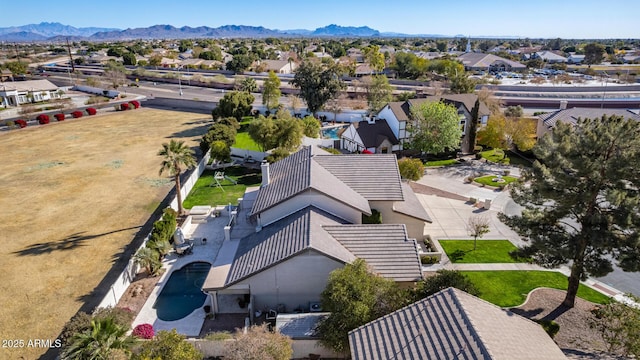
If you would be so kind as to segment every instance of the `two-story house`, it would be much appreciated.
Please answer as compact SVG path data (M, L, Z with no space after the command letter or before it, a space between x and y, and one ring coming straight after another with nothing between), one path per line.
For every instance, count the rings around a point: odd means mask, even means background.
M306 147L275 164L262 163L263 182L259 189L248 190L240 206L239 218L251 224L254 229L244 233L240 225L236 235L232 229L229 238L224 242L203 285L203 290L210 294L214 313L239 312L233 301L238 298L247 299L253 310L277 309L287 312L309 309L311 304L319 302L330 272L361 257L369 264L373 272L402 284L412 284L423 277L415 239L423 239L425 223L431 220L410 187L401 181L395 155L331 155L318 148ZM374 209L381 213L383 224L363 224L363 215L371 215Z
M384 119L398 140L399 144L399 150L403 150L411 138L410 130L412 122L411 108L425 102L441 101L445 103L453 106L457 109L460 119L459 123L462 131L460 150L464 153L472 153L474 144L470 144L470 135L472 127L469 126L472 120L472 110L478 97L476 94L447 94L449 95L429 96L425 98L413 99L402 102L392 102L387 104L376 116L380 119ZM487 124L491 110L481 101L478 115L478 124L476 131Z

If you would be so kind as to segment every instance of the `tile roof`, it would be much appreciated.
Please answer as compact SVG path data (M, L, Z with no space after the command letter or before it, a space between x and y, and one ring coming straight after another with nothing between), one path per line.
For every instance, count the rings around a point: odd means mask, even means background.
M470 52L461 55L456 58L460 61L467 67L474 68L489 68L493 64L497 62L501 62L507 64L515 69L525 69L526 67L524 64L504 58L492 54L476 53Z
M288 60L260 60L260 63L266 66L266 71L272 70L277 72L278 71L282 69L285 65L289 65L289 64Z
M408 183L402 182L402 188L405 201L400 201L394 202L393 207L393 211L407 215L415 218L421 220L431 223L433 222L432 220Z
M396 359L490 359L503 360L566 359L561 350L538 324L457 289L448 288L351 331L349 335L351 358L355 360Z
M356 257L339 243L336 239L323 229L322 225L337 225L345 223L345 221L312 206L294 213L264 228L258 232L241 239L224 286L226 287L277 264L301 252L311 248L345 263L353 261Z
M339 179L314 161L319 155L315 155L311 147L305 147L299 151L279 161L269 165L270 181L268 185L262 187L253 205L251 215L257 214L312 188L370 215L370 209L367 199Z
M372 224L370 225L340 225L334 226L326 225L322 228L340 242L343 246L357 257L364 260L380 275L398 282L410 282L422 279L422 271L415 241L408 239L404 224Z
M536 53L537 56L544 60L562 61L566 61L568 59L565 57L557 54L551 51L542 51Z
M571 109L558 110L540 115L539 117L544 123L544 125L548 128L555 126L558 121L575 125L579 119L586 119L588 118L593 119L600 118L605 115L609 116L613 115L640 121L640 115L626 109L609 109L587 108L569 108Z
M354 124L357 132L363 142L363 145L367 148L376 147L380 146L385 139L388 139L391 144L394 145L400 143L389 126L386 120L382 119L379 119L372 124L367 121L361 121Z
M353 154L351 155L319 155L314 157L314 160L336 177L365 198L370 201L375 200L386 200L399 201L404 200L401 187L401 181L397 164L397 159L395 155L391 154Z

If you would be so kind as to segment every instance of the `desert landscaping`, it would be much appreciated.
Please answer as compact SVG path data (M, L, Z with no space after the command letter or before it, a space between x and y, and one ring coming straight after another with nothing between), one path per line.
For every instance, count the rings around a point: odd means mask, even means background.
M55 340L66 321L81 308L134 237L173 186L169 177L158 175L161 159L157 155L162 143L172 138L183 140L191 147L196 147L210 120L208 115L141 108L137 110L118 112L0 133L3 157L0 167L0 207L4 210L0 230L5 240L1 252L0 271L3 275L0 285L0 337L4 339L48 339ZM21 355L25 358L35 358L46 352L48 348L28 348L5 352L10 358Z

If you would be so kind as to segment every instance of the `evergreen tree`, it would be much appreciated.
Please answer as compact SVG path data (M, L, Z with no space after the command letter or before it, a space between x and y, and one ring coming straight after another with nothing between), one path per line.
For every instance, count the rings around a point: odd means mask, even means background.
M531 256L542 265L553 267L568 264L571 270L568 280L568 290L562 305L573 308L580 281L590 275L603 276L612 271L612 259L625 271L639 271L640 266L640 172L637 166L640 162L640 122L613 116L580 121L575 125L558 122L552 132L545 135L532 150L539 160L535 162L532 170L525 173L523 180L512 188L513 199L525 208L520 216L500 216L505 223L513 228L531 244L523 249L523 254Z
M477 99L471 112L471 120L468 139L469 141L469 150L474 151L476 145L478 126L480 101Z
M290 83L300 89L300 97L304 99L310 112L316 114L327 101L337 96L340 90L345 88L344 82L340 79L338 68L333 65L327 65L319 64L309 61L305 61L297 68L293 81Z

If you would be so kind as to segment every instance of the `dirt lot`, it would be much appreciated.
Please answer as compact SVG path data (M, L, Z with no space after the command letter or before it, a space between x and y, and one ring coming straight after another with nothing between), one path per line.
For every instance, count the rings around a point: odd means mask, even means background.
M158 175L160 159L156 154L169 138L177 138L194 147L207 127L210 117L200 114L155 110L142 108L138 110L101 115L0 133L0 197L2 246L0 250L0 337L3 341L0 358L20 358L33 359L46 352L47 348L27 347L32 339L55 339L66 321L78 311L107 273L126 246L172 187L170 179ZM6 339L25 340L25 346L20 349L6 349Z

